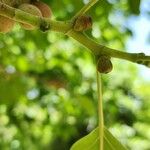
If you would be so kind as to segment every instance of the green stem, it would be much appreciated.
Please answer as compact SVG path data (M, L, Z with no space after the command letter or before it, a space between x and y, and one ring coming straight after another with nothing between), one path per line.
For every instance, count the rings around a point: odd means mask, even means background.
M104 46L100 45L94 41L92 41L94 40L90 38L85 34L81 32L77 32L72 30L73 31L68 32L68 34L67 35L71 37L87 48L90 50L91 50L91 51L94 55L98 55L99 52L102 52L102 50Z
M95 3L99 1L97 0L90 0L90 2L83 6L83 8L71 19L73 20L78 17L84 14L95 4L97 4Z
M100 141L99 150L104 150L104 137L103 139L104 135L104 121L103 108L102 93L102 86L101 77L98 71L97 72L97 85L98 99L98 111L99 125L99 136L100 140L99 143Z
M104 55L116 58L123 59L136 63L139 63L141 61L145 61L149 62L149 66L150 64L150 56L145 56L145 54L143 53L129 53L121 51L114 49L109 48L96 42L83 33L74 31L73 30L69 32L68 31L68 36L72 37L73 38L79 42L81 44L90 50L91 50L91 51L95 56L100 57L102 55ZM148 64L147 65L149 68Z

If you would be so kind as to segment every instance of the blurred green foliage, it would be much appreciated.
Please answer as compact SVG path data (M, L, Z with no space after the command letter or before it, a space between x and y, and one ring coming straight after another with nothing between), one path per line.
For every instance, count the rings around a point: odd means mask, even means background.
M85 135L97 126L97 106L96 83L96 78L95 63L91 53L75 41L65 36L53 32L43 33L39 31L25 31L16 25L13 31L5 35L0 34L0 150L69 150L70 146L77 140ZM105 124L116 137L130 149L135 150L148 150L150 146L150 130L149 126L150 122L150 82L141 78L138 73L138 66L131 63L119 60L113 60L114 66L113 72L108 75L103 76L103 98L104 102ZM87 32L87 34L94 37L95 41L99 42L112 48L123 49L127 38L132 35L132 31L128 27L124 25L129 16L140 13L139 8L139 0L127 0L123 1L115 0L104 0L97 3L89 12L94 21L93 29ZM52 1L45 0L45 2L51 6L55 17L54 18L60 20L67 20L73 16L84 4L81 0L50 0Z

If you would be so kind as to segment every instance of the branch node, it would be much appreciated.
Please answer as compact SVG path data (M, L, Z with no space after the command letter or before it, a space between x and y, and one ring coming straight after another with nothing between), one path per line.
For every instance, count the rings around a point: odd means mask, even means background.
M40 29L42 32L46 32L46 31L50 30L50 24L46 21L42 19L41 20L40 25Z

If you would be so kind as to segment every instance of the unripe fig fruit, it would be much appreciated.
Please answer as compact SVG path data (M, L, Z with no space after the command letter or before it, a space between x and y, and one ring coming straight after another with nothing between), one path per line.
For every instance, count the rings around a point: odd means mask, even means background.
M80 16L77 18L76 19L74 22L74 26L73 27L75 31L83 31L88 29L92 27L92 18L89 16L87 16L83 15L85 16Z
M0 32L2 33L6 33L10 31L11 31L15 24L15 21L12 20L8 18L1 16L0 17Z
M6 4L10 6L14 6L16 4L16 0L0 0L0 2Z
M19 6L20 11L21 10L24 11L33 15L42 17L41 11L35 6L30 4L25 3ZM37 27L34 27L34 26L22 23L21 24L20 23L21 27L27 30L33 30Z
M31 0L0 0L0 2L1 2L8 5L13 7L17 7L21 5L22 4L27 3L31 3Z
M106 74L112 71L113 67L112 63L110 59L111 58L109 58L106 56L101 56L98 61L97 66L97 70L101 73L105 73Z
M32 1L30 0L21 0L19 1L23 4L24 3L30 3Z
M36 1L37 2L33 2L33 6L34 4L41 12L43 17L50 18L51 18L52 14L52 11L50 7L46 4L44 2Z

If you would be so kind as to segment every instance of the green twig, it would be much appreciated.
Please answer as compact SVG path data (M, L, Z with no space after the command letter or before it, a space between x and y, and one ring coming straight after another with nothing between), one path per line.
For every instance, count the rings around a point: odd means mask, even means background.
M80 16L81 16L87 12L92 6L98 2L98 0L90 0L89 3L88 2L85 6L84 4L83 8L74 16L73 17L71 20L73 20Z
M72 37L73 38L79 42L81 44L90 50L95 56L100 57L102 55L103 55L116 58L127 60L132 62L144 65L148 67L150 67L150 56L147 56L143 53L130 53L121 51L114 49L109 48L96 42L92 39L90 38L86 35L84 33L76 32L72 30L73 31L69 32L68 36Z
M104 150L104 138L103 140L104 134L104 123L103 108L102 93L102 86L101 77L98 71L97 72L97 86L98 100L98 110L99 124L99 136L100 140L99 143L100 141L99 146L99 150Z

